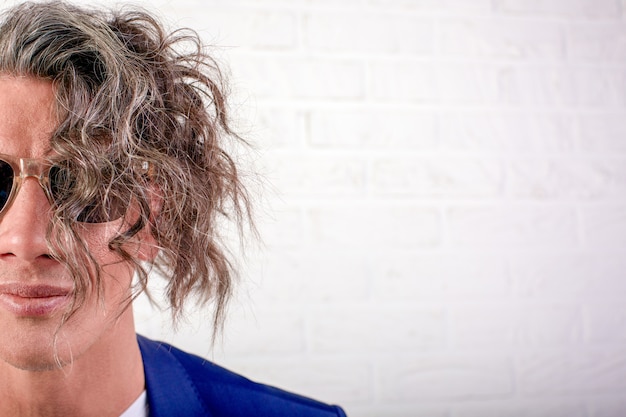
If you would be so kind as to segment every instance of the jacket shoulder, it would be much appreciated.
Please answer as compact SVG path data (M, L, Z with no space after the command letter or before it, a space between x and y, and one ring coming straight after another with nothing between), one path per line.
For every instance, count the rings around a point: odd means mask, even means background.
M182 367L190 380L200 400L210 415L215 417L224 416L247 416L254 415L260 417L296 416L307 417L345 417L343 410L337 406L328 405L312 399L274 387L258 383L226 369L198 356L187 353L168 344L152 341L139 336L139 341L144 359L144 367L151 367L151 361L160 361L160 367L169 362L169 366ZM146 370L148 390L150 390L149 372ZM173 383L172 388L177 389L173 380L168 382Z

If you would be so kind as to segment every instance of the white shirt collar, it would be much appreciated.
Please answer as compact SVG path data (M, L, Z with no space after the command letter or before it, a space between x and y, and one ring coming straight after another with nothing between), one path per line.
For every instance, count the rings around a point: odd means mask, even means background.
M145 389L127 410L122 413L120 417L148 417L148 410L147 395Z

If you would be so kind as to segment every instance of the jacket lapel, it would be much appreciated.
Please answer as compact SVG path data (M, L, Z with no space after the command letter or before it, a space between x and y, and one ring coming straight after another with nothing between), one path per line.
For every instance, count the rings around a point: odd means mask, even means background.
M176 417L180 416L191 417L210 417L211 415L204 405L189 375L180 363L170 352L168 346L150 340L138 335L138 340L143 360L150 417Z

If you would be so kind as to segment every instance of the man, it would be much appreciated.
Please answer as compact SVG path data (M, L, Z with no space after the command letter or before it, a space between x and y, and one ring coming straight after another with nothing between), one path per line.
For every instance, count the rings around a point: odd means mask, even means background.
M0 30L0 416L217 416L344 416L342 409L252 382L194 356L135 335L131 301L139 292L148 290L148 272L155 267L168 280L167 298L175 317L190 297L215 307L214 324L219 329L231 286L232 268L218 239L220 222L230 218L240 225L249 219L249 202L234 161L226 152L227 140L238 140L229 127L224 87L218 67L204 52L196 35L179 32L168 34L148 13L136 12L103 13L55 2L22 4L6 12Z

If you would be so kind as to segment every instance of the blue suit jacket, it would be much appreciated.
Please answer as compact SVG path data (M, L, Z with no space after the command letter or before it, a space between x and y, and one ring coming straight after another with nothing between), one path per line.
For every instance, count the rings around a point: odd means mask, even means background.
M275 388L253 382L216 365L202 358L186 353L167 344L150 340L142 336L137 336L143 360L150 417L276 417L287 416L310 417L347 417L342 409L336 406L331 406Z

